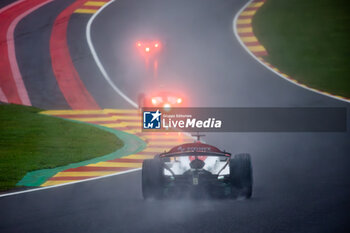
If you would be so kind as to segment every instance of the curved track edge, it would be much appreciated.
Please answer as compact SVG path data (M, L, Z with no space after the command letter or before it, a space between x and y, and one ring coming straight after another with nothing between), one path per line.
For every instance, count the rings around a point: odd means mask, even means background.
M269 63L265 61L262 57L265 54L260 54L255 52L248 47L244 42L238 28L238 21L240 16L245 15L249 15L249 18L252 19L256 12L263 4L260 4L257 6L252 7L252 4L263 3L267 0L249 0L236 14L233 21L233 28L234 34L236 38L240 44L246 51L250 55L257 61L266 68L283 79L291 83L300 87L318 94L348 103L350 103L350 99L315 89L299 82L288 75L282 72L277 68L273 66ZM251 25L247 31L252 31ZM252 8L253 10L247 11L247 8ZM266 55L266 50L265 53Z

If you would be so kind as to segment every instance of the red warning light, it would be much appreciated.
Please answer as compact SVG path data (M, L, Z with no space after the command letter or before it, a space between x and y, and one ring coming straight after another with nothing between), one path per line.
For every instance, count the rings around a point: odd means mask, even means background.
M137 40L135 44L137 49L141 54L142 55L149 57L149 56L153 56L157 54L161 51L162 47L162 44L157 40L149 41L151 40Z

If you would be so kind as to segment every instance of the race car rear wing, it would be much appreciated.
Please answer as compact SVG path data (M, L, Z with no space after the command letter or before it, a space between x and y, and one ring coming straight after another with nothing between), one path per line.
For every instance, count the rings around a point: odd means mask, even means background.
M166 152L159 154L159 156L164 158L165 157L172 157L189 156L218 156L231 157L231 153L225 152L208 152L190 151L184 151L186 152L182 152L170 153Z

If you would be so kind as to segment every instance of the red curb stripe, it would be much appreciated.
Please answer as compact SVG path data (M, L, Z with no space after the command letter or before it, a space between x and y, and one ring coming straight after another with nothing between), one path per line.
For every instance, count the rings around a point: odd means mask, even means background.
M248 28L253 26L249 23L245 24L239 24L238 23L237 28Z
M126 112L109 112L109 114L114 115L141 115L141 113L139 111L135 110L136 111L128 112L130 111Z
M50 181L58 181L63 180L61 181L66 180L82 180L97 177L95 176L76 176L72 177L52 177L49 179L47 180Z
M159 142L170 142L168 141L177 142L179 144L192 143L195 141L191 140L169 140L171 139L163 140L156 139L147 141L149 143L154 141ZM171 145L170 147L167 148L174 147L175 147L175 145Z
M97 118L101 117L102 118L109 117L109 115L103 114L80 114L74 115L76 114L72 115L74 114L70 115L68 114L66 115L51 115L54 116L64 118L68 118L72 119L77 118Z
M257 41L253 42L245 42L243 43L247 46L257 46L262 45Z
M250 37L255 36L254 33L250 32L245 32L247 33L238 33L241 38L244 37Z
M103 126L106 127L118 130L136 130L141 129L141 123L140 126L121 126L115 127ZM118 121L110 122L92 121L84 121L87 123L100 125L107 124L121 124L121 122ZM128 122L124 122L122 123L127 123Z
M141 123L142 122L141 119L142 118L138 119L117 119L114 121L121 122L128 122L133 123L137 122Z
M116 119L120 122L141 122L141 118L137 119Z
M109 162L114 162L129 163L141 163L145 160L141 159L135 159L121 158L117 158L117 159L106 161Z
M244 16L240 15L238 18L238 20L245 19L250 19L253 17L251 16Z
M100 109L96 102L87 90L85 86L81 80L78 73L75 68L71 58L68 46L67 39L67 29L69 20L71 16L77 8L81 7L87 0L77 0L67 8L59 14L54 23L50 40L50 51L53 71L60 89L66 100L72 109Z
M158 141L156 142L161 141L159 142L164 141L188 141L192 142L195 140L184 138L166 138L166 136L163 137L165 138L152 138L152 136L150 136L146 138L153 141Z
M136 129L132 129L127 126L122 126L124 127L113 127L112 129L123 131L128 130L134 130ZM138 134L134 133L132 134L136 135ZM140 134L139 136L141 136Z
M123 123L127 124L128 123L132 123L139 122L140 124L140 126L127 126L125 127L129 127L133 128L132 127L136 128L140 128L141 124L141 121L139 120L135 121L129 120L112 120L110 121L88 121L89 123L98 124L110 124L119 123Z
M169 150L175 146L147 146L148 151L149 150L156 149L162 150L158 152L153 152L153 156L154 155L161 153L162 153Z
M260 56L264 56L268 55L268 53L264 51L260 51L262 52L252 52L253 54L259 57Z
M134 155L154 155L157 153L153 152L146 152L148 151L144 152L140 151L142 152L135 153Z
M168 141L170 140L175 141L178 139L170 138L165 138L165 136L163 137L156 137L153 135L147 135L144 133L143 132L141 136L145 137L147 140L152 141Z
M7 36L7 32L10 25L15 16L17 10L25 0L20 0L9 5L1 9L0 10L0 41L3 43L0 43L0 55L1 53L0 60L0 84L3 90L3 93L7 100L6 102L21 104L21 100L17 91L16 85L12 76L12 72L10 68L10 62L8 57Z
M123 167L99 167L87 166L83 166L81 167L68 169L61 172L81 172L98 171L123 171L132 169L136 169L135 168Z
M123 126L115 127L115 129L126 128L124 129L131 130L137 130L141 129L142 131L141 127L141 123L140 126ZM114 122L117 123L121 123L119 122Z
M114 116L128 116L132 117L139 116L141 117L141 114L137 113L131 113L133 114L127 113L109 113L109 115Z
M26 11L19 15L13 20L8 29L7 35L8 53L8 57L10 62L12 74L14 80L17 88L18 93L23 105L25 105L30 106L31 104L22 76L20 72L16 57L15 45L14 32L17 25L22 19L34 11L46 4L52 1L53 0L42 0L38 1L31 1L31 5L30 8L26 8Z
M118 122L114 121L82 121L84 122L92 124L114 124Z
M169 148L174 146L164 145L158 145L152 144L154 145L148 145L147 147L148 149L161 148ZM154 141L156 141L155 139Z
M21 76L18 66L15 53L14 40L13 34L16 26L19 21L27 15L38 8L44 4L45 0L31 0L33 1L20 0L0 9L0 42L0 85L2 89L3 95L7 98L2 98L2 100L8 100L5 102L20 104L30 105L30 101Z

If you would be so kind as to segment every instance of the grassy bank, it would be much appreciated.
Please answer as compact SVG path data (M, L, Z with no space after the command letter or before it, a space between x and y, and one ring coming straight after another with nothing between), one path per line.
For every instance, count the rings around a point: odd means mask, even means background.
M26 173L30 171L48 168L52 168L86 160L107 154L112 152L123 146L123 142L110 133L88 125L76 123L44 115L38 114L40 109L15 105L4 105L0 104L0 190L6 190L14 187L15 185Z
M265 59L272 64L299 81L309 86L338 95L350 98L350 81L349 77L350 69L349 61L350 49L350 42L349 44L350 32L349 28L350 22L349 5L348 1L340 0L267 0L265 4L261 7L253 19L253 24L254 32L260 41L266 48L269 54Z

